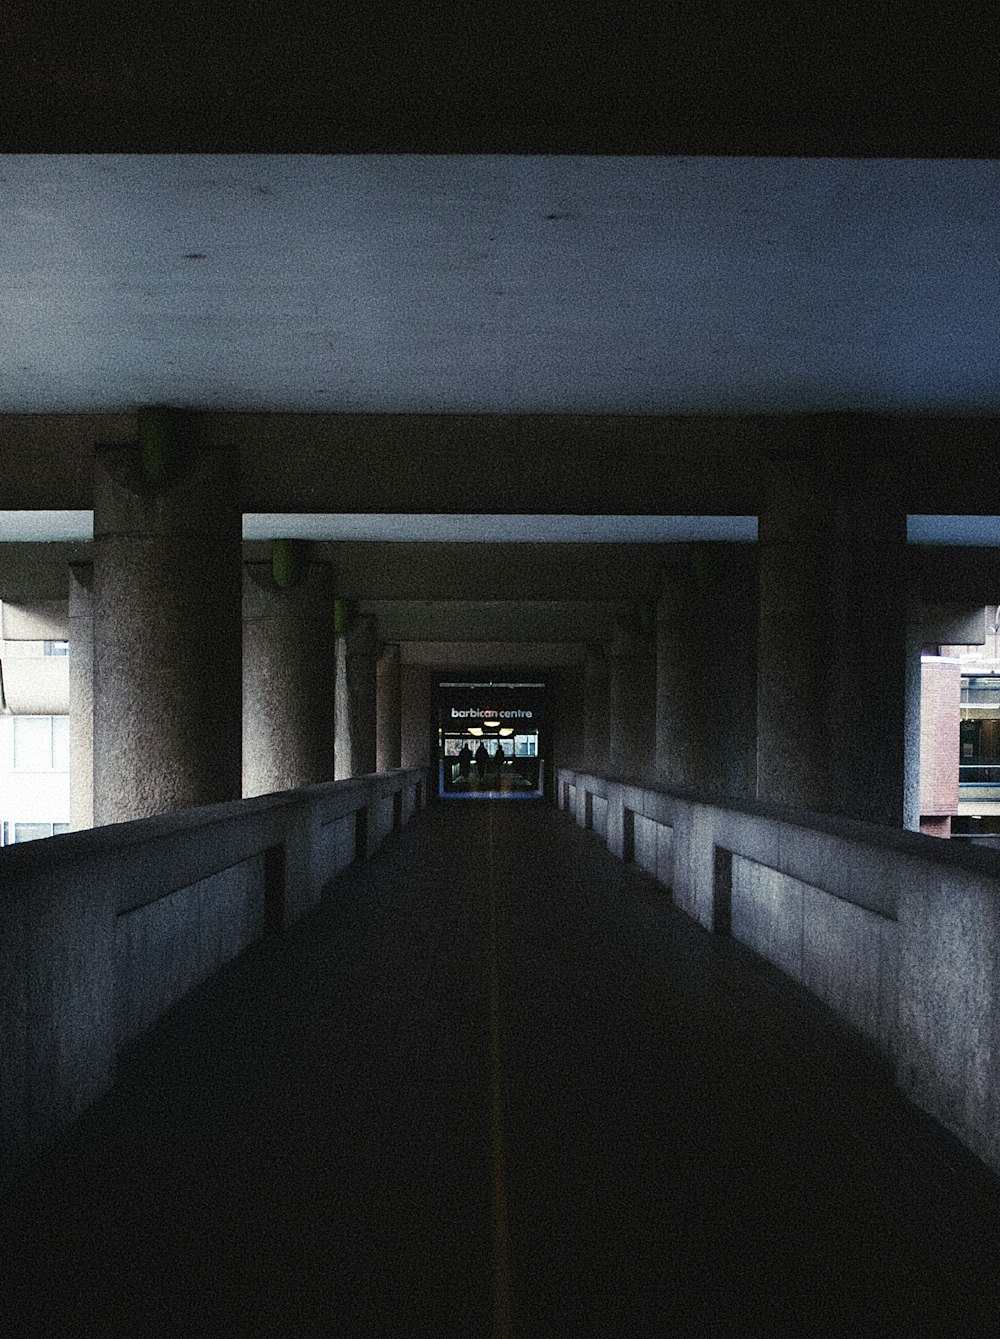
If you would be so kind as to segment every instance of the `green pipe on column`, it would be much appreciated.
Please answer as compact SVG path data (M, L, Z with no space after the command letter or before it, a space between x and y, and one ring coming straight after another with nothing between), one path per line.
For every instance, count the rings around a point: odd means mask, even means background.
M190 446L190 415L183 411L161 406L139 408L137 415L139 458L142 474L148 482L159 485L169 484L182 471Z
M279 589L290 589L305 577L308 566L308 547L306 542L298 539L276 538L271 541L271 556L272 572L275 582Z

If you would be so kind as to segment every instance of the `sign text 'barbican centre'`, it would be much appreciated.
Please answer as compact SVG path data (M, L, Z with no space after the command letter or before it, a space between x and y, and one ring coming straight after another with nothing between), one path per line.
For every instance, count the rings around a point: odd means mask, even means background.
M476 709L460 709L452 707L450 716L454 719L478 718L497 719L531 719L534 713L527 709L492 710Z

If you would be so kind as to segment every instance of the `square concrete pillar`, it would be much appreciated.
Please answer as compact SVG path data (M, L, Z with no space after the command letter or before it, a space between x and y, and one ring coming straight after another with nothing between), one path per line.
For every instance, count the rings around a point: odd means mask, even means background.
M903 824L907 743L908 660L913 650L908 632L909 589L906 568L906 516L894 503L877 474L878 445L839 437L835 426L821 424L807 450L772 460L768 505L760 520L760 614L758 652L758 797L797 807L895 826Z
M400 649L398 644L383 645L377 666L377 716L376 767L379 772L400 768L401 763L401 716Z
M651 616L646 627L645 611L636 606L624 609L618 619L616 637L611 649L609 687L609 768L612 774L639 780L652 780L655 766L656 696L656 643Z
M756 703L757 557L755 545L707 543L677 546L664 573L657 615L656 777L664 786L687 787L733 798L753 798L756 780Z

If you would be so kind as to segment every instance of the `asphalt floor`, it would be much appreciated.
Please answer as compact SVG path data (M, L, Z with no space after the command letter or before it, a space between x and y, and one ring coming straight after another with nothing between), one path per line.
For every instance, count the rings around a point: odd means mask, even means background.
M368 863L348 870L309 917L261 943L194 993L121 1057L118 1083L5 1198L0 1256L0 1331L5 1335L300 1335L560 1339L564 1336L936 1336L981 1339L1000 1333L1000 1181L895 1090L885 1064L804 991L734 941L709 934L674 908L665 890L545 804L432 804Z

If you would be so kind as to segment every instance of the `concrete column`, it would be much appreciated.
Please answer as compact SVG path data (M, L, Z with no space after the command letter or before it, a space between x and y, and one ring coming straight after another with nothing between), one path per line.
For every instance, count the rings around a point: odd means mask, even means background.
M549 742L545 753L552 759L554 768L565 767L585 770L585 697L584 664L564 667L546 674L548 690L547 733Z
M243 642L243 795L248 797L334 780L334 692L336 653L334 619L335 583L332 568L328 564L309 563L296 583L284 589L277 585L271 563L250 563L244 567Z
M240 797L241 709L241 517L235 452L193 449L188 453L149 458L132 446L98 448L95 475L94 608L94 818L98 825Z
M757 553L753 545L698 544L678 546L664 575L657 611L656 775L664 786L692 788L731 798L753 798L756 779L756 703Z
M432 722L433 695L432 690L432 672L422 665L402 664L400 676L401 713L401 765L406 768L429 767L434 756L431 747L432 737L436 738L436 722Z
M611 655L609 703L609 760L611 774L642 780L652 780L655 766L656 696L656 646L653 611L634 606L623 611L619 618Z
M93 564L80 562L70 564L69 579L69 722L70 780L70 826L75 831L93 827L93 792L94 770L93 742L94 674L93 643Z
M376 771L377 671L377 648L374 618L366 616L357 618L347 632L337 637L335 756L335 774L337 779L362 775Z
M584 716L583 728L584 740L583 767L596 775L607 773L609 766L609 713L610 669L602 644L592 644L587 646L583 670Z
M767 508L760 517L760 617L758 675L758 796L793 806L900 827L904 811L908 636L905 515L891 507L877 477L865 473L866 458L848 442L841 449L827 437L813 454L774 461ZM862 443L872 460L878 460L873 444Z
M400 683L400 647L396 644L383 646L377 665L377 713L376 767L379 772L399 768L401 764L401 706Z

